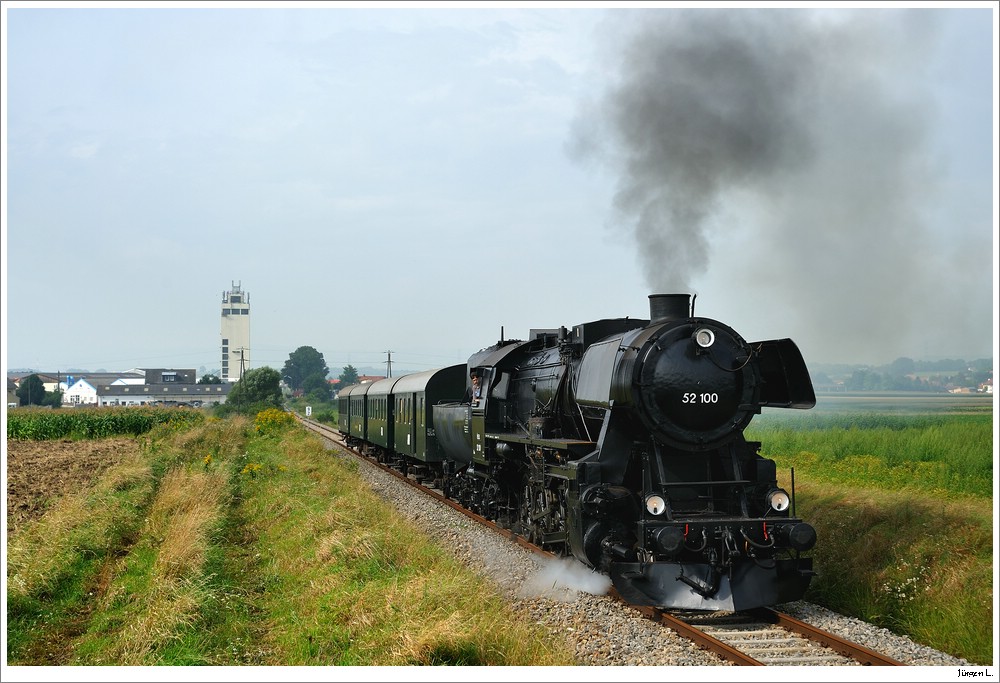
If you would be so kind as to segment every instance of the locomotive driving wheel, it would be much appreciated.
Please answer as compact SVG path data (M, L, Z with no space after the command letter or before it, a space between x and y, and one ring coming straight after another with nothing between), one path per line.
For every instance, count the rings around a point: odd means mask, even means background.
M565 497L562 489L553 489L534 479L529 479L524 484L519 516L519 527L521 532L531 543L542 546L547 535L564 532L566 516Z
M483 517L492 521L497 521L500 517L500 487L495 481L491 480L484 486L482 497L482 509L480 513Z
M539 502L539 497L536 492L530 481L525 483L520 507L520 533L532 543L537 545L540 541L541 537L541 530L538 521L542 507Z

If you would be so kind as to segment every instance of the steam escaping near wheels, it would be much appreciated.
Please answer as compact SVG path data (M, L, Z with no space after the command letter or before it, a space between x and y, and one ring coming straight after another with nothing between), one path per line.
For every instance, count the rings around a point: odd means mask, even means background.
M595 571L573 558L547 558L540 560L538 570L523 583L519 591L519 597L545 598L567 602L575 600L580 592L595 595L606 595L612 586L610 577Z

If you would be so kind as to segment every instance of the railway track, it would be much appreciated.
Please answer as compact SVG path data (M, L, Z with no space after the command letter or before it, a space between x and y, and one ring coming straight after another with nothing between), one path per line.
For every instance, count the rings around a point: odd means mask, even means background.
M854 665L898 666L902 663L773 609L763 608L736 613L692 613L670 612L653 608L637 607L650 618L663 624L707 649L736 664L743 665L841 666Z
M644 616L669 628L703 648L737 665L768 666L837 666L860 665L892 666L903 665L897 661L773 609L763 608L736 613L679 612L629 605ZM551 553L540 548L517 534L463 508L437 490L426 486L392 468L364 456L346 445L339 430L297 415L297 419L308 429L431 497L523 547L543 556L554 557Z

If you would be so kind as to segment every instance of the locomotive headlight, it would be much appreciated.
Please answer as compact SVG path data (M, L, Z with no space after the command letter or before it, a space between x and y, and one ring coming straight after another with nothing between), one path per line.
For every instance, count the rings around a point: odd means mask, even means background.
M790 498L787 492L781 489L772 489L767 495L766 500L771 509L777 512L782 512L788 509L790 504Z
M703 327L696 330L693 336L694 340L699 347L704 348L709 348L715 343L715 335L712 330Z
M665 500L659 495L654 494L647 497L645 501L646 508L649 513L656 516L663 514L666 508Z

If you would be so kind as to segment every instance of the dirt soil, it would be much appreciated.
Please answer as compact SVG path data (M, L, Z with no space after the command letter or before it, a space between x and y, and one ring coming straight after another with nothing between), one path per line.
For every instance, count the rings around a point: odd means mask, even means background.
M53 501L67 493L78 491L95 480L106 470L139 449L139 441L129 437L116 437L89 441L27 441L7 440L6 448L7 520L8 539L26 522L39 518Z

